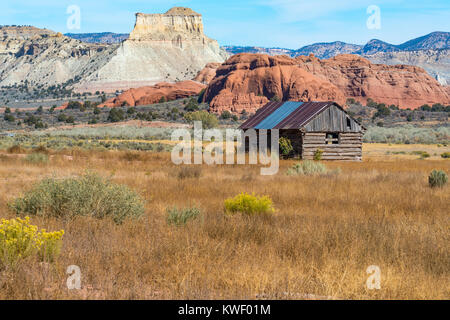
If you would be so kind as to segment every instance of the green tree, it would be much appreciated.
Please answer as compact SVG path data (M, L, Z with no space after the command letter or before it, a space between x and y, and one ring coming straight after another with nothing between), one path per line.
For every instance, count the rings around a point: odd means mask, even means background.
M230 119L232 116L232 115L229 111L225 110L226 111L223 111L220 117L221 119L226 120Z
M119 122L125 120L125 114L123 110L121 109L116 108L112 108L109 113L108 117L108 121L113 122Z
M5 113L4 118L5 121L9 122L13 122L15 121L15 117L11 114L9 114Z
M205 88L201 90L199 94L197 102L200 103L204 102L204 97L206 90Z
M190 98L189 102L186 105L184 109L185 111L189 112L193 112L199 110L199 106L197 101L194 98Z
M69 101L67 108L68 109L78 109L78 110L82 108L82 104L80 102L76 101Z
M214 128L218 126L219 122L217 118L214 114L211 114L206 111L198 111L194 112L189 112L184 115L185 120L189 123L195 123L193 122L198 121L202 122L202 126L205 130L206 129Z
M280 102L281 101L280 97L279 97L276 95L274 95L270 100L270 101L275 102Z

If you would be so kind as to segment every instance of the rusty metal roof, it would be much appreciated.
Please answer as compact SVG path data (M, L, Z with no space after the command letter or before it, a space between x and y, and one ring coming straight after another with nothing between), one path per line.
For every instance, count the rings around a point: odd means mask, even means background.
M257 112L239 127L242 129L249 129L253 128L257 125L274 111L284 104L283 102L270 102L261 108L257 110Z
M259 109L254 116L253 116L240 126L240 129L299 129L305 125L318 114L331 105L338 105L333 102L294 102L290 101L288 102L271 102Z
M304 126L318 114L320 113L329 106L333 104L333 102L307 102L302 105L282 120L279 124L274 127L274 129L298 129Z

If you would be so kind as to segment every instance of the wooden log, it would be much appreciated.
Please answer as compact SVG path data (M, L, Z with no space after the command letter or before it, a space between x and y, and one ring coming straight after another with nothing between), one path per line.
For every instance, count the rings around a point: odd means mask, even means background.
M325 144L325 140L305 140L304 139L303 144Z
M362 154L362 151L360 150L341 150L337 151L325 150L321 150L324 152L321 154L340 154L344 153L353 154ZM303 154L306 154L313 155L317 152L313 150L302 150Z
M363 150L360 148L338 148L340 149L334 148L328 148L330 149L323 148L325 149L320 149L321 151L326 152L360 152ZM303 148L302 150L303 150L306 152L314 152L318 149Z
M354 148L355 146L355 144L303 144L304 147L311 148Z
M345 144L343 145L347 144L358 145L362 145L362 142L354 141L340 141L340 144Z
M340 133L340 137L359 137L364 135L360 133Z
M305 136L325 136L326 133L322 132L309 132L305 133Z

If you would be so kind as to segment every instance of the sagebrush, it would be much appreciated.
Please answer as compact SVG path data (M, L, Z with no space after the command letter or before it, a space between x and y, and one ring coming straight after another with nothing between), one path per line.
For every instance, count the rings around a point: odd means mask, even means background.
M169 225L181 226L186 225L189 221L197 219L200 215L201 213L200 209L193 207L194 208L189 208L179 209L175 207L173 208L167 209L167 221Z
M110 180L93 173L88 173L79 177L72 177L60 180L53 178L47 178L38 183L21 197L12 202L11 207L19 214L25 214L58 217L66 217L70 218L78 216L89 216L97 218L111 217L117 223L121 223L127 218L139 218L144 212L144 202L138 194L126 186L113 183Z
M319 162L315 161L306 160L296 164L290 168L288 170L288 175L306 175L323 174L327 173L328 169L325 165Z
M430 173L429 178L429 183L430 187L434 188L437 187L442 187L448 182L448 178L447 174L443 171L441 170L434 170Z

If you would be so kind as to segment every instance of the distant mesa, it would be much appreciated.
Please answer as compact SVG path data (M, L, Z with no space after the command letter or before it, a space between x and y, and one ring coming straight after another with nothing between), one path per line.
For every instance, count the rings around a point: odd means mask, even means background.
M129 36L129 40L165 41L179 41L186 40L213 41L204 35L202 16L188 8L176 7L171 9L164 14L152 14L136 13L136 23L134 29Z
M204 33L203 21L201 15L188 8L175 7L164 14L149 14L137 13L135 26L128 39L121 43L119 47L107 63L84 79L78 87L94 86L99 87L113 83L120 83L120 89L127 89L127 83L132 83L133 88L137 82L140 86L153 85L160 82L175 82L193 79L196 75L207 63L223 63L229 55L219 46L218 41L208 38Z
M129 37L125 35L117 35L109 33L101 34L63 36L52 31L30 27L0 27L0 53L3 59L0 68L0 85L12 85L27 81L32 86L40 85L44 86L61 85L73 87L75 92L96 91L114 92L135 87L148 86L163 82L178 82L192 79L209 63L222 63L228 58L228 54L219 45L216 40L208 38L204 33L202 16L191 9L176 7L163 14L137 14L135 26ZM73 38L88 39L92 42L106 42L101 44L82 42Z

